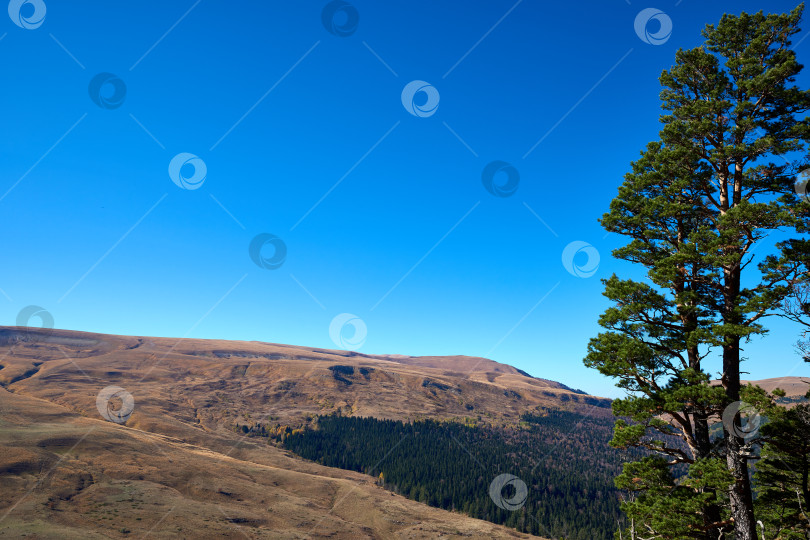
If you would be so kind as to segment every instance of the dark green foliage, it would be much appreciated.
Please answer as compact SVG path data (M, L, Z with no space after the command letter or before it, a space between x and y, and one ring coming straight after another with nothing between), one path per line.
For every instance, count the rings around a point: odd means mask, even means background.
M733 533L738 540L753 540L756 536L748 461L755 458L751 442L728 428L719 444L712 441L709 426L729 405L746 397L740 381L741 347L750 338L767 333L762 321L773 315L791 316L784 303L807 279L810 242L801 236L768 245L766 239L775 229L799 235L810 230L810 204L794 192L794 177L805 164L803 155L810 137L810 93L795 86L795 77L801 70L791 46L804 6L800 5L790 13L724 15L719 24L705 27L703 46L677 52L674 65L660 75L662 108L660 140L650 143L633 165L602 223L607 230L627 237L628 243L612 252L616 258L644 267L648 280L641 282L613 276L605 281L605 296L614 303L598 321L607 330L589 343L586 364L613 378L629 395L613 403L614 414L631 419L617 422L612 444L617 447L644 447L658 455L629 465L617 483L629 492L625 508L632 519L628 537L712 538ZM703 360L714 351L723 356L721 372L709 374ZM675 480L674 467L688 467L688 474ZM673 435L682 439L679 446L666 442ZM709 383L719 376L720 385Z
M755 477L758 495L755 505L758 517L765 523L767 538L779 538L785 540L806 540L810 535L810 481L810 404L804 403L788 410L775 408L771 413L770 422L761 429L767 440L761 452L762 459L757 464ZM810 392L806 397L810 398Z
M706 537L706 526L704 518L705 509L713 505L721 509L718 522L726 525L724 531L731 531L725 490L733 480L722 459L714 458L698 459L684 470L683 465L676 474L667 460L659 456L648 456L639 461L625 464L623 473L616 478L616 486L628 492L621 506L632 524L627 530L630 538L644 538L655 530L656 538L684 540Z
M269 433L265 425L261 423L253 423L250 425L241 425L241 427L239 423L235 423L235 430L251 437L268 437Z
M317 418L317 428L294 433L284 439L284 447L304 457L325 465L362 472L376 477L382 472L385 487L417 501L512 527L525 532L548 537L590 540L610 539L621 519L618 495L611 479L620 472L623 455L607 446L613 421L602 414L594 418L563 411L542 411L538 414L522 416L521 428L484 428L430 420L410 423L369 418L327 416ZM501 473L513 474L526 483L529 492L526 504L517 511L499 509L489 497L489 485Z

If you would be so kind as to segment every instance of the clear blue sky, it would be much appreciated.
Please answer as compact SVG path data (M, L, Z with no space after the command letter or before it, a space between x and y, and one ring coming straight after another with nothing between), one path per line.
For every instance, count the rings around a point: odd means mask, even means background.
M576 3L527 1L354 1L337 9L328 32L323 20L324 2L202 1L66 3L46 0L45 19L33 4L22 5L22 19L0 19L2 131L0 135L0 225L3 231L3 263L0 267L2 324L14 324L21 309L35 304L49 310L58 328L124 334L256 340L336 348L328 330L335 316L355 314L368 328L360 352L423 355L482 355L597 394L616 396L613 382L582 366L581 359L605 306L600 278L634 271L609 257L622 238L606 235L598 223L632 161L659 130L658 74L672 63L676 49L699 45L701 28L727 12L792 9L794 2L662 1L654 5L672 22L672 34L659 45L645 43L634 30L634 18L649 4L619 0ZM747 346L751 376L809 375L793 351L799 328L778 323L770 336ZM169 177L169 163L181 152L198 156L208 172L198 189L182 189ZM280 268L262 269L248 255L252 238L264 233L277 236L288 249ZM496 159L514 167L495 176L504 196L507 172L520 175L516 191L502 198L485 189L481 172ZM565 247L575 241L590 244L601 258L593 273L581 252L573 262L587 278L568 273L561 260ZM402 90L413 81L424 81L439 103L424 104L424 92L403 104ZM661 33L660 16L645 27L654 42ZM796 48L800 61L810 60L810 39ZM99 72L101 90L91 100L89 86ZM181 158L177 167L187 179L194 168ZM272 247L260 252L275 266ZM350 323L341 335L353 344Z

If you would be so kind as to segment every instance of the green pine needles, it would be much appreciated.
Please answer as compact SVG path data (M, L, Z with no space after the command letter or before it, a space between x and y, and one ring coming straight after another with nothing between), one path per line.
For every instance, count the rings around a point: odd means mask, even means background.
M761 445L768 442L767 433L743 434L739 415L719 433L718 424L726 408L742 400L764 410L774 406L773 398L754 388L740 386L741 347L748 339L768 333L763 323L772 316L791 316L784 306L808 282L810 204L794 187L794 179L804 165L810 129L806 113L810 107L810 92L794 86L794 78L802 69L791 47L803 10L802 4L789 13L724 15L719 24L705 27L703 46L676 52L675 64L660 76L662 108L660 139L649 143L624 180L601 223L606 229L629 239L612 255L645 268L647 280L622 279L615 275L605 280L605 295L613 304L598 320L604 331L590 341L585 364L617 380L617 386L627 391L626 397L613 402L616 421L612 446L647 448L653 455L625 465L615 484L626 493L623 507L630 523L616 538L719 539L758 540L763 517L772 530L777 526L771 518L756 512L749 466ZM710 373L706 366L709 356L722 358L722 373ZM790 233L790 240L769 243L768 235L777 230ZM780 500L772 486L761 493L762 500ZM776 487L772 468L763 467L759 473ZM775 447L763 453L767 462ZM781 492L795 500L797 493Z

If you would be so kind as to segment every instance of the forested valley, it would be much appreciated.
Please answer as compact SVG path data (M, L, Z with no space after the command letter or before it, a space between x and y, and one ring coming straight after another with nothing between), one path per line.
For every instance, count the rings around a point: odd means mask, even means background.
M611 539L622 521L619 496L612 479L619 474L626 455L608 446L613 426L613 419L556 410L542 410L535 414L525 414L518 428L483 427L431 420L405 422L333 415L316 417L311 428L275 435L283 447L303 457L328 466L352 470L375 476L384 487L412 499L437 507L460 512L535 535L578 540ZM501 474L512 474L527 484L528 494L523 505L514 511L498 507L489 495L492 479ZM514 494L514 486L505 486L502 495L508 499Z

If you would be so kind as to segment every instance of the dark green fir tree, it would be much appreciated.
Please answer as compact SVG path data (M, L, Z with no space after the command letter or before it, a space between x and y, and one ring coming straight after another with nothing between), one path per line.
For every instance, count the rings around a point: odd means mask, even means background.
M810 536L810 463L810 404L805 402L791 408L773 407L769 410L769 422L762 427L765 441L755 475L758 496L755 503L756 515L763 524L767 538L778 538L782 540L807 540ZM804 397L810 400L810 391Z

